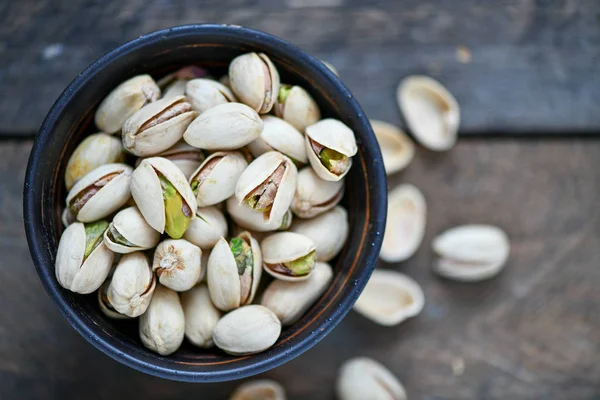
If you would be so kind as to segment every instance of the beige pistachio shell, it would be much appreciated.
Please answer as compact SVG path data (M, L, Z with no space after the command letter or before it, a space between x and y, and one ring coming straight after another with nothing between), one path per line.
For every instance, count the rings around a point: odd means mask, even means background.
M260 380L255 380L246 382L240 385L232 394L228 400L286 400L285 390L280 384L272 380L262 379Z
M339 76L338 70L330 63L324 60L321 60L322 63L337 76Z
M268 222L265 221L263 213L251 208L245 203L239 203L235 197L231 197L226 202L226 208L229 215L237 225L246 229L258 232L269 232L281 229L287 229L291 223L292 219L291 213L288 211L279 221L275 220Z
M132 318L119 313L112 307L112 306L108 300L107 293L111 281L111 277L109 276L98 290L97 293L97 297L99 306L102 313L109 318L117 320L127 320Z
M101 180L105 177L114 174L118 174L103 186L98 186L99 190L91 197L79 211L76 216L77 220L84 222L91 222L96 221L105 217L112 213L125 204L131 196L129 185L132 173L132 168L125 164L120 164L106 164L98 167L91 171L79 180L68 193L66 201L67 207L70 207L71 202L80 193Z
M130 317L136 317L144 313L150 303L156 284L156 279L149 265L146 255L141 252L135 252L122 256L115 270L107 291L107 297L110 304L117 312Z
M136 207L129 207L118 212L113 219L109 227L104 234L104 242L107 247L114 252L124 254L142 250L146 250L155 247L158 243L160 239L160 234L149 225ZM110 234L114 230L134 246L126 245L113 240L115 236Z
M264 351L273 345L277 340L281 332L281 324L275 314L265 307L258 305L248 305L237 309L227 314L221 318L213 332L213 338L215 345L224 351L233 355L241 355L252 354Z
M423 292L419 284L409 277L396 271L391 270L375 269L372 274L370 279L353 308L357 312L377 323L384 326L391 326L399 324L408 318L416 316L422 311L425 301Z
M413 142L404 132L394 125L382 121L374 120L370 120L371 124L381 150L385 169L388 175L399 171L405 168L413 159L415 152L415 147Z
M201 165L205 158L203 151L188 144L185 141L181 140L172 147L156 155L158 157L166 158L173 162L184 174L188 179L194 171ZM143 159L139 158L136 163L136 168Z
M308 160L305 147L303 134L287 122L282 119L269 115L265 115L261 117L263 121L263 130L259 138L247 146L255 157L257 157L269 151L275 150L285 155L296 162L302 164L306 164Z
M298 173L295 195L291 204L291 209L299 218L312 218L336 206L344 195L344 180L332 181L327 181L320 178L316 173L312 167L308 166L301 169Z
M266 237L261 243L261 248L263 256L263 266L265 271L275 278L287 281L297 282L309 279L314 269L306 275L298 276L289 276L272 270L268 265L271 264L277 264L291 262L307 255L315 250L315 245L312 240L305 236L294 232L279 232Z
M337 181L343 178L351 168L352 164L352 158L358 151L355 138L353 131L339 120L328 118L330 119L324 119L305 128L305 144L308 157L311 165L315 171L322 179L330 181ZM332 149L344 155L349 158L349 164L346 170L340 174L334 174L325 167L314 150L311 144L311 140L327 148Z
M183 136L184 140L189 144L198 148L210 150L234 150L244 146L258 138L263 128L262 121L256 111L243 104L237 103L227 103L215 106L204 112L193 121L188 127Z
M229 76L227 73L219 78L219 83L220 83L225 86L229 89L231 90L230 79L229 81Z
M121 145L121 141L116 137L103 133L97 133L88 136L79 144L69 159L66 167L65 176L65 183L67 190L70 190L77 181L94 169L102 165L112 163L119 163L125 160L125 154Z
M214 345L212 337L215 328L222 314L212 303L208 289L207 284L200 284L181 294L181 302L185 317L185 337L193 344L202 348L209 348Z
M183 311L178 294L174 291L161 285L157 285L148 308L146 312L140 316L139 323L139 332L141 340L145 347L161 355L168 355L174 353L180 346L184 339L185 319Z
M364 357L358 357L346 361L340 368L336 386L337 395L339 400L406 400L407 396L404 388L397 378L385 367L377 361Z
M75 223L76 219L74 215L68 207L67 208L66 206L61 215L61 222L63 223L64 227L71 225L74 221Z
M347 239L349 232L349 224L347 211L341 205L336 207L318 216L311 219L296 219L289 230L292 232L298 233L310 239L314 243L317 259L319 261L329 261L335 257L342 249Z
M277 116L290 124L300 132L304 132L306 127L315 123L321 119L321 114L318 105L308 92L299 86L292 86L289 90L286 98L282 103L280 98L275 108Z
M309 308L325 291L328 288L333 276L333 270L329 264L321 262L316 262L314 270L308 279L300 282L292 282L276 279L269 284L262 297L261 304L271 310L279 319L283 326L288 326L297 322L305 313Z
M208 261L210 254L210 250L207 250L202 252L201 257L201 272L199 277L197 283L206 283L207 281L206 276L206 272L208 268Z
M450 149L456 143L460 119L460 108L455 98L442 84L430 77L415 75L403 79L397 89L397 100L407 124L414 137L426 148L436 151L442 151Z
M217 105L232 102L236 102L237 100L229 88L215 80L202 78L189 81L186 86L185 93L191 105L197 112L201 113Z
M190 289L196 284L201 273L201 249L197 246L183 239L167 239L158 244L154 253L152 268L156 273L161 284L175 291L185 291Z
M163 94L162 99L170 99L174 97L183 96L186 94L186 86L189 80L181 79L177 79L170 84L163 90Z
M219 203L227 199L233 195L239 178L248 165L243 154L239 152L215 152L208 157L191 176L189 180L191 186L197 180L199 176L203 176L202 183L196 187L196 199L199 207L205 207Z
M228 229L226 220L223 212L213 205L208 207L200 208L196 209L196 216L190 221L190 225L183 237L183 238L204 250L208 250L212 249L220 237L227 237Z
M279 91L280 81L279 75L277 70L270 60L269 57L262 53L247 53L237 57L230 63L229 70L229 78L231 87L233 91L242 103L246 104L261 114L268 113L276 102Z

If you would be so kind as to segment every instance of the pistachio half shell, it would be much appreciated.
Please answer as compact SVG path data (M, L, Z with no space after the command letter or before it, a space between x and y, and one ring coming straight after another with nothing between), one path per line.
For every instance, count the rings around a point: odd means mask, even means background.
M309 93L300 86L285 85L281 85L279 91L277 102L275 109L276 115L290 124L300 132L304 132L306 127L315 123L321 119L321 114L318 106Z
M312 218L336 206L344 195L344 180L332 181L327 181L320 178L315 172L312 167L308 166L298 171L296 190L291 206L291 210L300 218Z
M415 146L411 139L401 130L397 127L386 122L375 120L370 120L371 124L381 150L386 174L390 175L403 169L412 161L415 153Z
M337 393L339 400L406 400L407 396L404 388L397 378L385 367L377 361L364 357L358 357L346 361L340 368L339 374L336 386Z
M336 206L331 210L311 219L296 219L289 230L292 232L298 233L312 240L315 246L316 258L317 261L329 261L335 257L342 249L348 236L349 230L348 214L344 208L340 206Z
M161 355L168 355L174 353L180 346L184 339L185 319L183 311L178 294L174 291L161 285L157 285L149 305L146 312L140 316L139 323L139 332L141 340L145 347Z
M312 240L301 234L290 232L280 232L271 235L264 239L261 244L261 249L263 253L263 264L265 271L275 278L288 281L300 281L308 279L313 271L316 260L315 246Z
M325 180L332 181L337 181L343 178L351 168L352 162L352 158L358 151L355 138L353 131L339 120L328 118L330 119L324 119L305 128L305 144L308 157L311 165L319 177Z
M185 93L194 110L201 113L217 105L237 101L237 100L229 88L221 83L211 79L193 79L187 83Z
M213 205L209 207L199 208L196 211L196 216L190 221L190 225L183 238L196 245L204 250L208 250L212 249L220 237L226 237L228 232L227 223L223 212Z
M259 138L249 144L248 147L254 156L257 157L269 151L278 151L285 155L297 164L306 164L308 160L304 143L304 137L297 129L282 119L269 115L262 116L263 124L263 129Z
M109 276L97 291L97 297L99 306L102 313L109 318L119 320L126 320L131 318L116 311L112 306L108 300L107 293L111 280L110 274Z
M240 177L248 165L242 153L238 152L215 152L208 157L192 174L189 180L191 188L195 195L199 207L205 207L219 203L231 197L235 192L236 185Z
M191 343L202 348L209 348L214 345L212 337L215 328L218 322L221 317L221 313L213 304L206 284L200 284L181 294L181 302L185 317L185 336Z
M160 283L165 286L176 291L183 291L188 290L196 284L201 273L201 249L197 246L183 239L167 239L158 244L154 253L152 268L157 274Z
M201 164L205 160L205 156L202 150L189 145L185 141L181 140L172 147L156 155L158 157L166 158L175 164L184 174L188 178ZM143 159L139 157L136 163L137 168Z
M240 100L261 114L268 113L276 102L279 91L280 80L278 71L269 58L269 57L262 53L247 53L237 57L230 63L229 70L229 78L231 87L233 91Z
M240 204L233 196L226 201L226 208L229 215L237 225L246 229L258 232L268 232L278 230L283 230L288 229L292 222L293 217L289 209L280 220L273 219L269 222L266 222L264 218L264 213L251 208L248 204L244 202Z
M234 391L229 399L232 400L286 400L285 390L280 384L272 380L262 379L260 380L255 380L246 382L242 384Z
M131 317L136 317L144 313L150 303L156 284L156 279L149 265L147 257L141 252L135 252L122 256L115 270L107 290L107 299L114 310L121 314Z
M107 247L114 252L124 254L142 250L146 250L155 247L158 243L160 239L160 234L149 225L136 207L129 207L118 212L113 219L108 228L104 233L104 242Z

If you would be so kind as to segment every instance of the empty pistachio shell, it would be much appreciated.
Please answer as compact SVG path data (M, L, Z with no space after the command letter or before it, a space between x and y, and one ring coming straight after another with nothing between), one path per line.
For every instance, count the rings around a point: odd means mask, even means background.
M138 75L124 82L118 86L101 102L95 115L95 124L101 131L112 134L118 132L121 128L126 120L145 105L155 101L160 97L160 90L152 78L148 75Z
M263 212L252 209L246 202L239 204L233 196L226 201L226 208L228 213L236 224L243 228L258 232L268 232L278 230L285 230L291 225L293 217L289 209L280 220L272 220L268 222L265 221Z
M272 151L264 154L257 158L244 170L237 183L235 191L235 197L239 203L245 203L255 210L263 212L265 222L281 221L288 210L292 201L296 187L297 169L291 160L278 152Z
M135 252L122 256L115 270L107 291L107 297L110 304L117 312L130 317L136 317L144 313L147 309L155 289L156 283L155 277L149 265L146 255L141 252Z
M296 191L291 205L291 209L295 214L301 218L312 218L336 206L343 196L344 190L344 180L334 181L327 181L320 178L314 171L312 167L308 166L298 172Z
M440 257L434 264L434 268L437 273L447 278L459 281L478 281L490 278L498 274L504 266L510 253L510 245L508 237L504 231L494 226L488 225L465 225L450 229L435 238L432 245L434 252Z
M404 274L391 270L375 269L372 274L370 279L354 306L354 310L366 317L381 325L388 326L396 325L411 317L418 315L422 311L424 304L424 295L418 283Z
M157 274L159 282L163 285L175 291L183 291L188 290L196 284L201 273L201 249L197 246L183 239L167 239L158 244L154 253L152 268Z
M156 155L158 157L166 158L175 164L184 174L188 179L194 171L198 168L205 158L203 151L189 145L182 140L172 147ZM136 163L137 168L143 159L139 158Z
M388 195L388 206L387 219L383 242L381 247L380 258L387 262L396 262L403 261L411 257L415 253L422 241L424 235L426 222L426 203L423 195L418 188L410 184L403 184L390 191Z
M263 265L266 272L278 279L289 281L300 281L308 279L313 271L316 259L315 246L312 240L301 234L290 232L280 232L271 235L264 239L261 244L261 249L263 253Z
M149 305L146 312L140 316L139 323L139 332L141 340L145 347L162 355L169 355L176 351L180 346L184 338L185 320L184 313L177 293L161 285L157 285Z
M129 207L122 210L116 214L108 229L104 233L104 242L107 247L114 252L123 254L130 253L141 250L146 250L155 247L158 243L160 239L160 234L149 225L136 207Z
M222 202L234 194L236 185L241 175L248 165L242 153L238 152L215 152L209 156L191 176L189 181L192 189L195 194L198 206L204 207Z
M204 112L193 121L188 127L183 136L185 141L189 144L198 148L210 150L234 150L244 146L258 138L263 128L262 121L256 111L243 104L237 103L227 103L215 106Z
M225 315L218 323L213 333L213 339L216 346L228 353L234 355L241 355L252 354L264 351L273 345L277 340L281 332L281 324L275 314L265 307L258 305L248 305L237 309Z
M347 212L341 205L336 207L318 216L311 219L296 219L289 230L301 234L312 240L315 245L316 257L317 261L329 261L339 253L345 244L349 231L349 225Z
M130 181L132 173L132 168L125 164L105 164L94 169L79 180L68 193L66 201L67 206L78 220L82 222L89 222L96 221L105 217L112 213L125 204L131 196L130 189Z
M118 163L124 161L125 156L119 139L110 135L103 133L97 133L88 136L79 144L69 159L66 167L65 176L65 183L67 190L70 190L76 182L89 172L101 165L112 163Z
M228 231L226 219L222 212L216 207L210 206L211 207L199 208L196 211L196 217L190 221L190 225L183 238L203 249L208 250L212 249L220 237L226 237Z
M221 313L212 303L208 289L205 284L200 284L181 294L181 302L185 317L185 336L194 345L204 348L209 348L214 345L212 337L214 329L221 317Z
M456 142L460 118L460 111L458 103L449 91L440 83L429 77L416 75L408 77L402 80L397 89L397 100L407 124L414 137L424 146L430 150L441 151L450 149Z
M140 211L150 226L161 233L165 232L173 238L181 238L187 229L190 221L193 216L193 210L197 209L196 199L183 173L174 163L162 157L145 158L134 171L131 177L131 193Z
M291 325L298 321L305 313L308 309L325 291L329 285L333 276L333 272L331 267L328 263L317 262L312 273L308 279L300 282L290 282L277 279L270 283L266 289L262 297L261 304L274 312L284 326Z
M275 107L276 115L290 124L300 132L304 132L306 127L315 123L321 118L319 107L309 93L299 86L285 85L281 85L279 92L277 105Z
M330 181L337 181L343 178L352 166L352 158L358 151L353 131L339 120L329 118L322 120L305 128L305 143L309 161L315 171L322 179Z
M364 357L358 357L347 361L340 367L339 375L336 386L337 393L339 400L406 400L407 396L404 388L398 380L390 371L377 361Z
M388 175L399 171L403 169L410 163L414 156L415 150L414 142L401 130L397 127L386 122L375 120L370 120L371 124L381 150L383 158L385 170Z
M68 226L63 233L60 239L56 256L55 270L56 278L61 286L76 293L85 294L91 293L99 288L108 276L114 259L114 253L105 246L102 240L102 236L109 223L103 220L87 224L76 222Z
M234 391L229 399L232 400L286 400L285 390L280 384L272 380L260 379L262 380L254 380L242 384Z
M268 113L275 103L279 92L280 78L277 70L268 57L262 53L248 53L237 57L230 63L229 70L229 78L231 87L233 91L240 100L261 114Z
M193 108L198 112L201 113L217 105L236 101L235 97L229 88L222 84L211 79L193 79L186 84L186 95Z
M308 162L303 135L294 127L282 119L269 115L262 116L263 124L263 129L259 138L249 144L248 147L254 156L257 157L269 151L278 151L288 157L297 164L304 164Z
M108 300L107 293L111 280L110 274L97 292L97 296L98 302L100 309L104 315L111 319L124 320L131 319L131 318L116 311L112 306Z

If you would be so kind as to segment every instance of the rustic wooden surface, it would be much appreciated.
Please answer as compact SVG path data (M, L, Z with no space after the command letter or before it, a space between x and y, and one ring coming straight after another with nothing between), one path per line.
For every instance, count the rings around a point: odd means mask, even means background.
M600 170L597 165L600 141L587 139L535 141L464 139L448 154L434 154L421 149L407 170L391 178L391 186L405 181L418 185L426 196L429 210L426 237L416 256L400 265L382 265L408 273L422 285L427 300L423 314L397 327L381 328L353 312L320 344L295 360L262 376L277 379L286 387L290 399L331 399L334 395L334 382L338 368L345 359L360 355L374 357L386 365L401 379L412 399L597 399L600 395L600 253L600 211L598 204L600 189ZM25 241L21 210L22 179L31 143L27 141L5 141L0 144L0 300L0 399L94 398L105 399L225 398L238 383L200 385L177 383L150 377L118 364L91 346L69 326L46 295L34 270ZM458 284L438 278L429 270L432 257L428 244L436 233L461 223L492 223L504 228L512 240L512 253L507 267L498 278L479 284Z

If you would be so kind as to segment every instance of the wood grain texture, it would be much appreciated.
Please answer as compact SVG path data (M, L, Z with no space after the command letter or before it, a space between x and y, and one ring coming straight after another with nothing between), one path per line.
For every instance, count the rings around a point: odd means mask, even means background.
M597 167L600 140L547 141L463 140L449 153L435 154L419 148L415 160L406 170L390 178L390 185L408 182L416 184L425 194L429 210L425 242L413 258L401 264L379 266L401 270L416 279L423 287L427 302L423 314L396 327L382 328L352 312L322 343L300 357L279 368L262 375L280 381L286 388L290 399L333 399L337 368L349 357L362 355L376 358L389 367L403 382L411 399L595 399L600 393L598 358L600 354L600 210L598 206L600 187L600 171ZM21 190L30 142L3 142L0 146L0 304L6 305L0 315L0 399L92 398L96 399L141 398L148 400L170 398L225 398L239 383L200 385L177 383L150 377L114 362L86 342L64 320L42 288L30 259L22 225ZM458 284L436 277L429 268L433 257L428 245L433 237L444 229L463 223L492 223L504 228L511 238L512 252L506 269L496 279L476 284ZM463 373L457 366L463 362Z
M4 94L0 99L0 113L3 117L2 133L31 134L36 131L53 102L69 82L92 61L113 48L144 33L180 24L210 22L242 25L266 31L290 41L316 56L331 62L340 70L341 77L371 117L399 120L394 93L400 79L410 74L423 73L439 79L454 93L463 108L461 134L591 134L600 132L600 114L596 111L600 98L600 77L596 67L600 61L600 30L598 26L600 3L596 0L509 0L484 2L476 0L452 2L409 0L404 1L362 0L238 0L231 2L187 0L180 1L110 0L61 1L24 0L0 3L0 81Z

